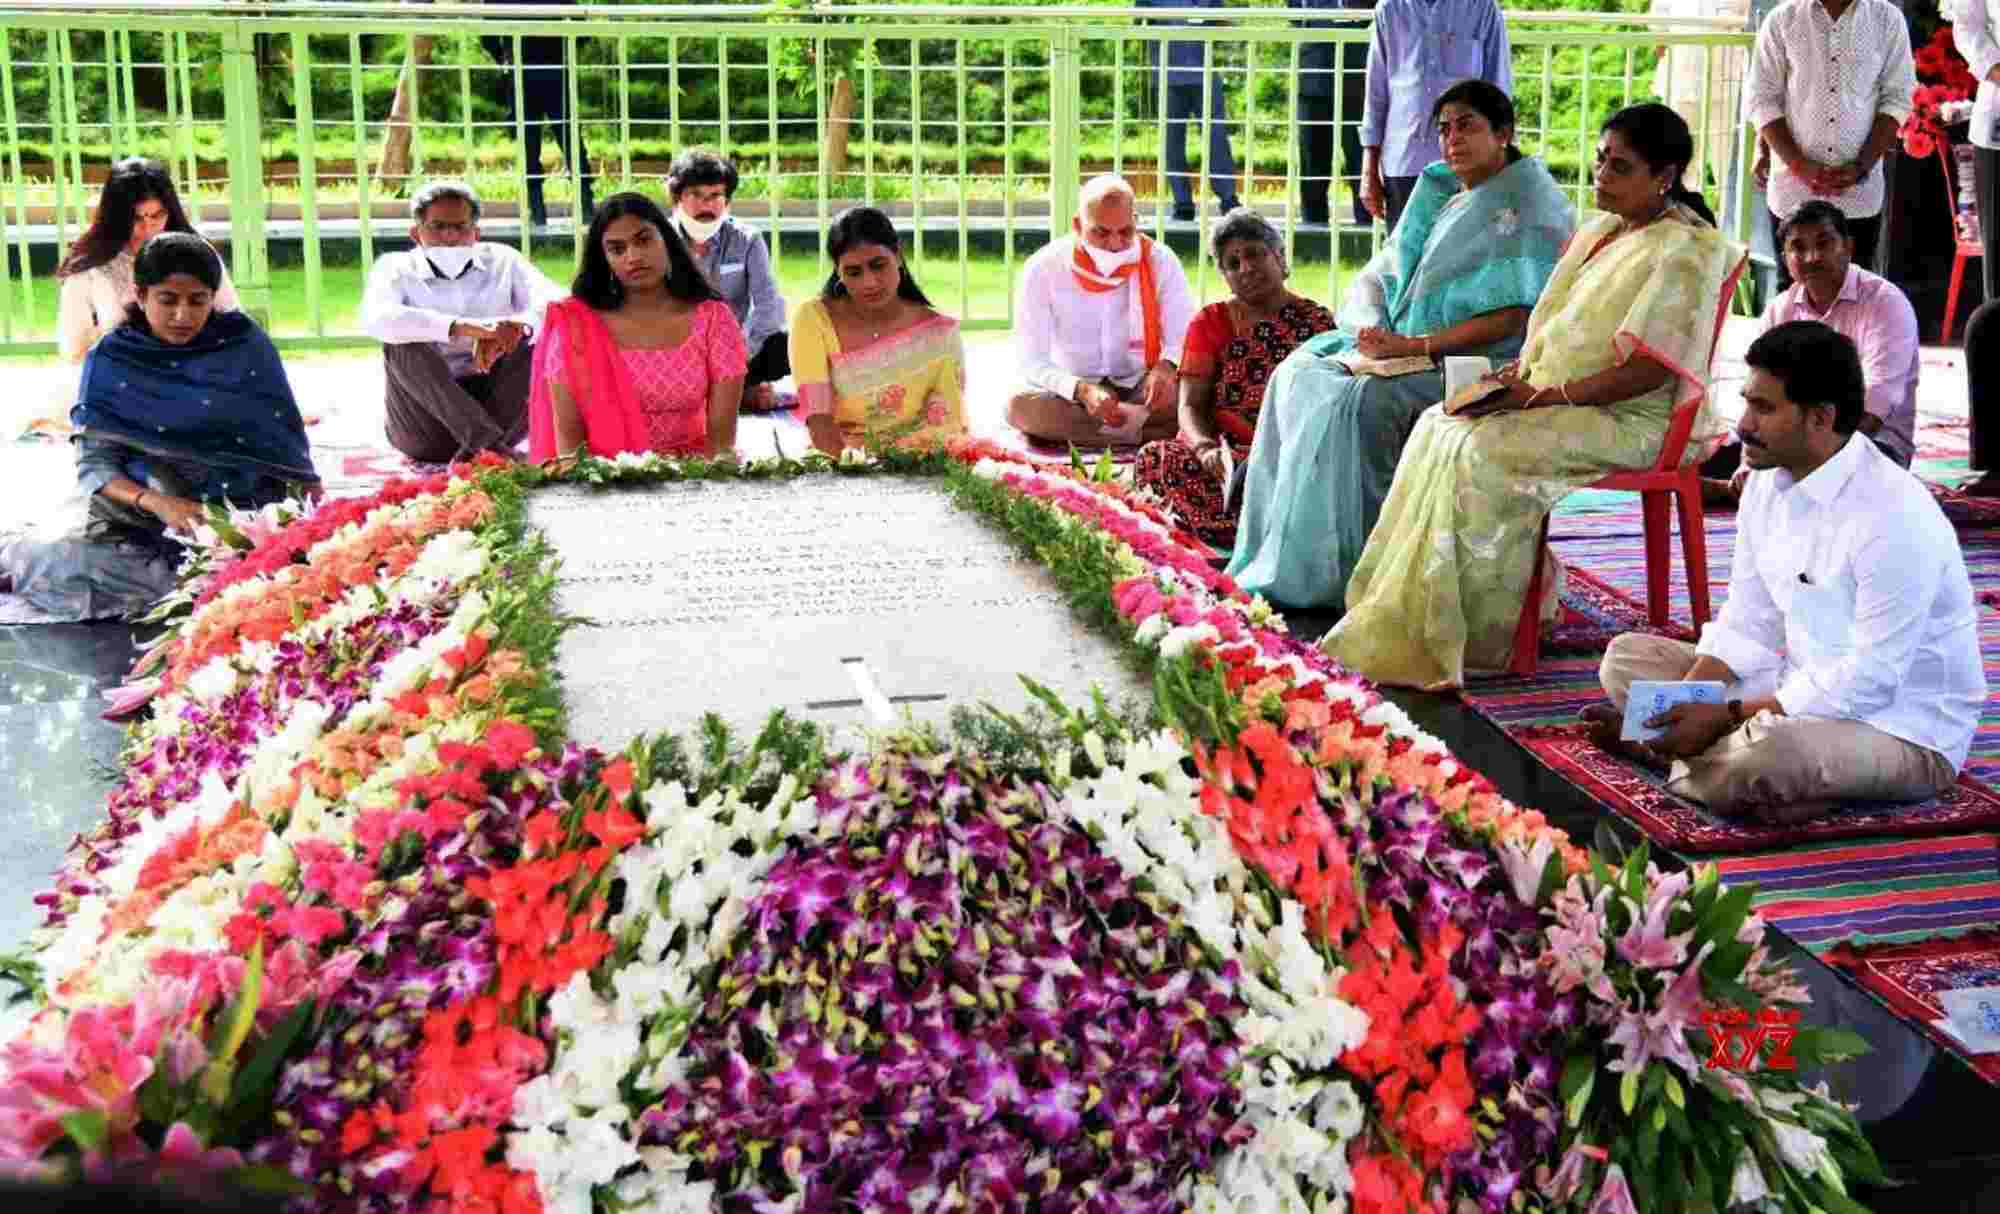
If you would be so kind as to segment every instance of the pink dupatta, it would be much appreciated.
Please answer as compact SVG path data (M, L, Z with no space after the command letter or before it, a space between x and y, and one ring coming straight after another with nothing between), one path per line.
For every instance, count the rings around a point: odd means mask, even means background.
M544 372L545 358L563 358L563 383L580 414L591 455L609 457L625 451L650 452L651 442L635 390L610 331L595 311L582 301L571 298L552 303L547 310L541 342L556 343L551 349L537 352L530 394L530 459L539 462L558 457L552 386Z

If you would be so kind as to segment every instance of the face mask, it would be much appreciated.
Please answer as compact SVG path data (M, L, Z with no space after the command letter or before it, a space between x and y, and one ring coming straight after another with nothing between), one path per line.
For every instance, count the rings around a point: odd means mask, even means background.
M439 273L449 278L457 278L472 264L476 251L473 246L431 246L424 249L425 257Z
M725 222L726 212L713 220L701 221L692 217L685 212L676 211L677 224L689 239L698 244L704 244L715 236Z
M1140 255L1140 248L1136 240L1121 252L1109 252L1087 244L1083 246L1100 274L1110 276L1123 267L1135 263Z

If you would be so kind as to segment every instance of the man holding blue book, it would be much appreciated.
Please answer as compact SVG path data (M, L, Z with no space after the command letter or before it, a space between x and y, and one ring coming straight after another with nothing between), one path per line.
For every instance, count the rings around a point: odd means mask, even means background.
M1766 330L1750 348L1739 437L1751 472L1743 493L1728 599L1697 645L1646 634L1616 637L1601 663L1600 680L1614 707L1584 711L1601 746L1668 766L1668 790L1720 812L1791 824L1821 816L1843 800L1920 801L1949 789L1965 761L1986 694L1972 590L1955 532L1924 485L1858 432L1867 386L1851 340L1817 321L1793 321ZM1637 684L1688 683L1685 696L1647 685L1665 707L1638 724L1650 742L1620 728Z

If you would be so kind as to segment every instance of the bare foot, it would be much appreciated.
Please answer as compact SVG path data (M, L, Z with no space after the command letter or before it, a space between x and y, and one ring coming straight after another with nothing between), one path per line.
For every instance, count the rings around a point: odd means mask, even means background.
M1648 744L1628 741L1622 738L1623 714L1609 704L1587 706L1579 712L1579 719L1589 727L1587 736L1594 745L1609 753L1655 771L1667 771L1670 761Z

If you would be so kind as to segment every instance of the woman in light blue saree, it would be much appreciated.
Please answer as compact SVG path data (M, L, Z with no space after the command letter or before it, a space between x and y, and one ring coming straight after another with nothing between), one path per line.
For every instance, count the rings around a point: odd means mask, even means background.
M1545 168L1513 148L1514 108L1506 93L1485 81L1467 80L1444 92L1433 112L1444 158L1425 169L1387 246L1364 269L1340 307L1338 328L1302 345L1273 372L1244 476L1241 522L1228 572L1244 589L1293 608L1342 609L1347 585L1394 478L1402 448L1422 411L1445 397L1440 364L1402 374L1353 373L1347 363L1482 354L1497 367L1518 354L1529 316L1574 228L1573 209Z

